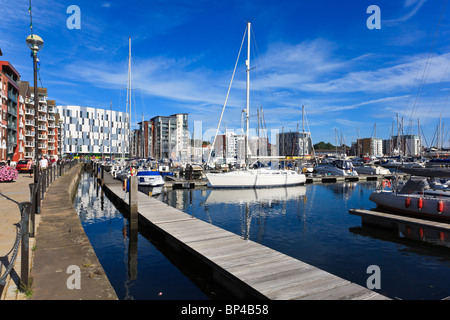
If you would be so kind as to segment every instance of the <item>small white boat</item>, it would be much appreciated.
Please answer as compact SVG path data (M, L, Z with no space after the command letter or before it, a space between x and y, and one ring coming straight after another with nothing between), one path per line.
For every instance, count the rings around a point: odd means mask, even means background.
M320 174L334 175L339 176L358 176L358 174L355 170L351 161L349 160L335 160L330 163L320 164L315 167L316 172Z
M450 220L450 191L440 188L434 188L429 185L426 177L420 177L412 176L402 187L399 191L393 190L388 190L381 188L375 191L370 195L369 199L375 203L379 209L386 209L390 211L418 216L422 217L435 218L446 220ZM383 187L391 183L383 182Z
M143 170L138 170L136 174L136 175L138 179L138 185L144 187L160 187L164 185L165 183L163 178L160 172L159 171Z
M385 175L390 174L390 171L386 168L384 168L380 166L372 164L361 164L363 165L355 166L354 168L358 174L371 175Z
M275 187L291 186L304 184L306 181L306 175L290 170L277 170L265 168L261 168L259 169L255 169L241 170L222 173L207 173L206 176L210 184L214 188L252 188Z

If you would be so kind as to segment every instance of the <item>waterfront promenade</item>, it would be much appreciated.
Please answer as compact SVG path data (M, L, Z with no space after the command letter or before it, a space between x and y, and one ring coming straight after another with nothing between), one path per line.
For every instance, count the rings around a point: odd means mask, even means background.
M72 202L73 195L77 187L82 165L77 165L54 181L48 189L41 204L41 213L36 216L36 238L30 238L30 266L32 283L30 288L28 297L17 289L20 276L20 252L17 257L11 275L2 291L1 300L19 300L23 299L46 300L116 300L117 297L87 238ZM34 180L27 174L19 174L18 181L0 184L0 216L2 220L0 232L0 258L3 262L7 262L16 238L16 225L21 221L18 203L30 200L29 184Z

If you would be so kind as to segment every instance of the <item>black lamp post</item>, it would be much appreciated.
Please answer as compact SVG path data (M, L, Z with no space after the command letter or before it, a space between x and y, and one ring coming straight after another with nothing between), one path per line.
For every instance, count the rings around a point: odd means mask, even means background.
M39 103L37 85L37 63L38 59L37 56L37 52L44 46L44 42L40 36L34 34L30 34L26 39L27 46L31 49L33 58L34 82L34 107L35 115L34 113L35 121L35 128L34 132L35 144L35 155L34 182L36 185L38 181L39 169L39 160L38 137L38 109Z

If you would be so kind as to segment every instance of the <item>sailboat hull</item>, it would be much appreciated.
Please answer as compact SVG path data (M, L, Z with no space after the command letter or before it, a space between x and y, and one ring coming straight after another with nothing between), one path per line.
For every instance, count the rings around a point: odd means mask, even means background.
M306 176L293 171L285 170L263 170L259 169L257 170L251 170L235 171L224 173L210 173L206 174L210 184L214 188L255 188L276 187L300 185L304 184L306 181Z

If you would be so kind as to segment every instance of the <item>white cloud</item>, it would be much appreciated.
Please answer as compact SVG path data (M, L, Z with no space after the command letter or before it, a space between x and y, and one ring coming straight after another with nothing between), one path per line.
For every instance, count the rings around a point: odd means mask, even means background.
M383 20L383 25L392 25L396 24L400 22L404 22L412 18L420 9L425 3L428 0L406 0L404 4L404 8L409 8L414 5L414 6L411 10L399 17L395 19L389 20Z

